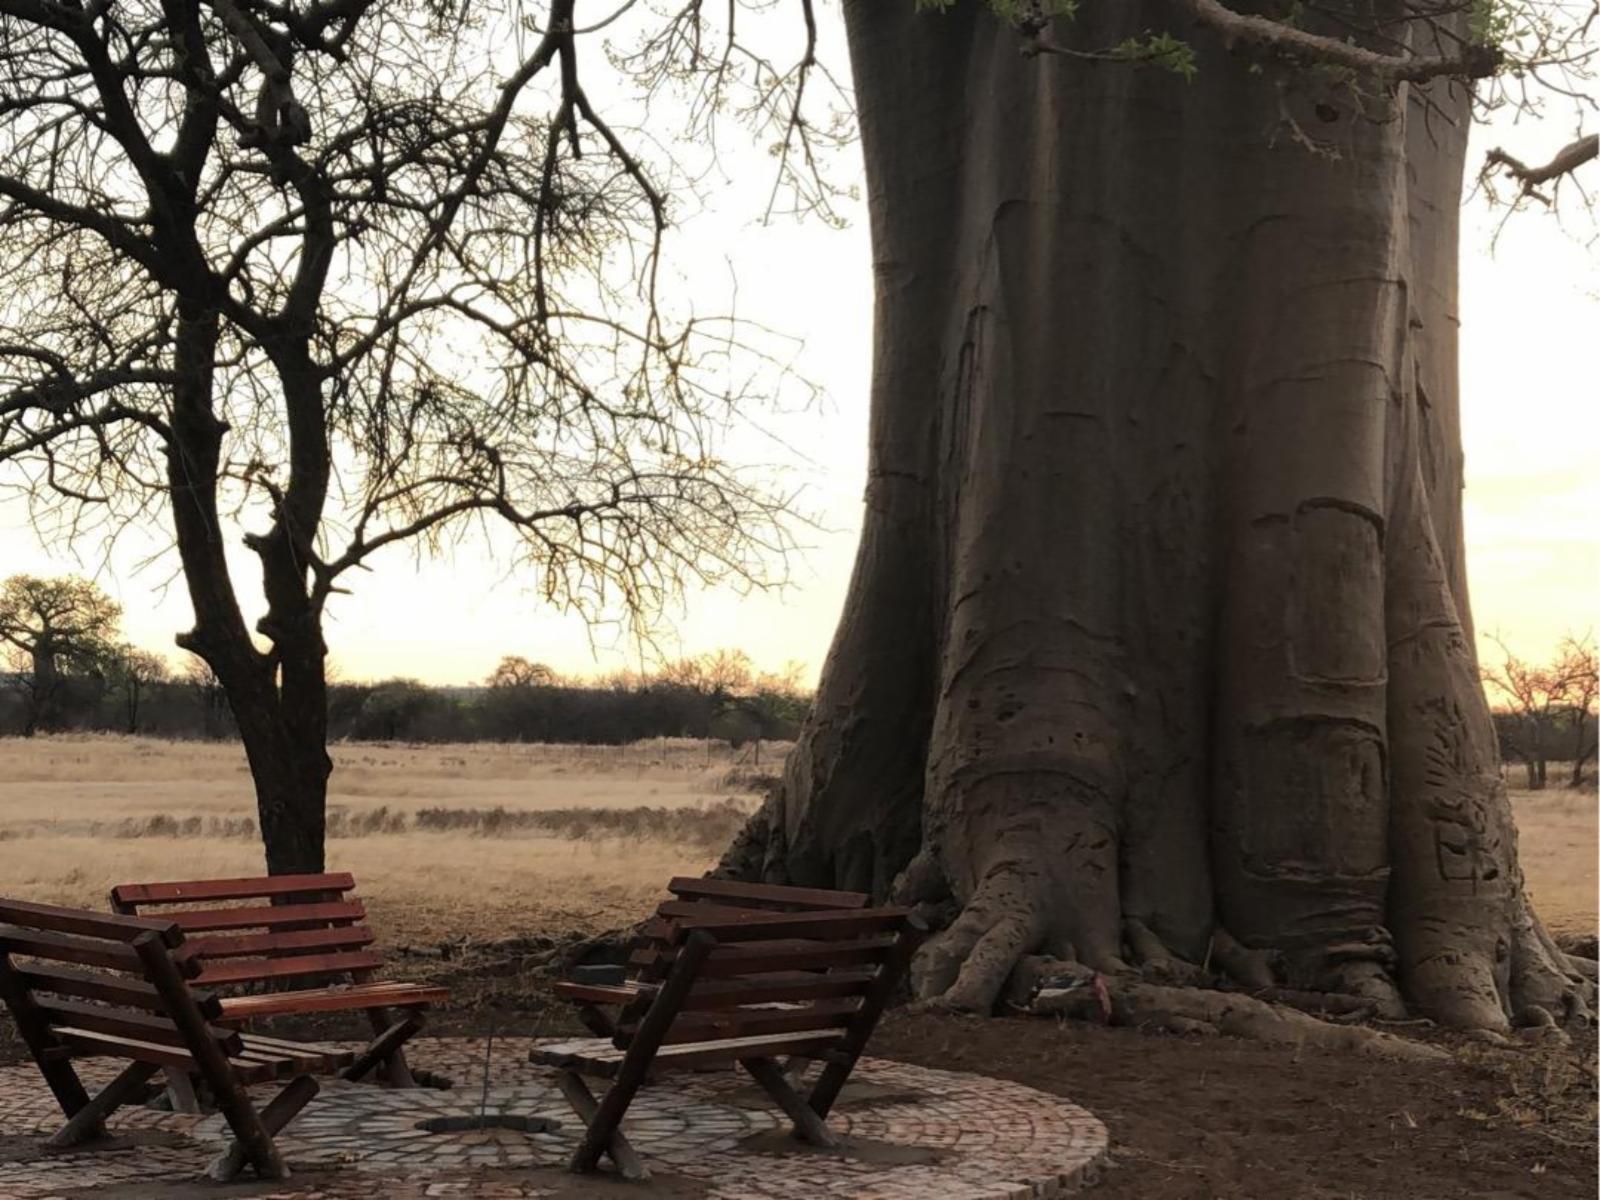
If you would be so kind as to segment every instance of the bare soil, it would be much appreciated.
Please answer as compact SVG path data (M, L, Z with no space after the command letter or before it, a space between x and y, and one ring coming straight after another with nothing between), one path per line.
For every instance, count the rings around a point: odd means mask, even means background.
M1291 1050L1230 1038L1183 1038L1034 1018L996 1019L892 1013L873 1040L872 1054L933 1066L984 1073L1071 1097L1108 1125L1114 1166L1090 1195L1110 1200L1196 1200L1213 1197L1312 1200L1595 1197L1597 1185L1594 1132L1594 1045L1498 1052L1463 1043L1447 1065L1423 1065Z

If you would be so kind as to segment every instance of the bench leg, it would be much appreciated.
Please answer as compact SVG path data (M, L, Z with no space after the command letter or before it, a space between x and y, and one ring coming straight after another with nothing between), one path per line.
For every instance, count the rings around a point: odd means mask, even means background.
M396 1041L387 1044L382 1057L382 1076L390 1086L402 1088L417 1087L404 1055L401 1045L422 1027L424 1018L420 1011L414 1011L415 1027ZM380 1007L366 1010L368 1018L376 1037L368 1048L369 1052L394 1033L397 1025L393 1020L389 1009ZM360 1073L365 1074L370 1066ZM353 1079L359 1076L346 1076Z
M840 1144L828 1129L824 1121L793 1088L785 1074L771 1058L739 1059L740 1064L793 1122L794 1134L802 1140L819 1147L834 1148Z
M577 1005L577 1016L581 1023L592 1033L599 1037L610 1038L616 1033L615 1024L605 1012L595 1005L585 1003Z
M272 1140L320 1090L317 1081L309 1075L302 1075L293 1080L257 1114L250 1110L256 1125L254 1130L241 1131L230 1113L229 1120L236 1137L207 1170L206 1175L217 1182L227 1182L237 1177L248 1161L253 1161L261 1178L287 1179L289 1172Z
M52 1148L65 1148L105 1136L104 1120L114 1111L134 1096L158 1069L155 1065L142 1062L132 1062L84 1106L78 1110L46 1144Z
M193 1079L187 1071L180 1068L168 1067L163 1069L167 1083L167 1089L171 1102L173 1113L198 1114L201 1108L195 1089Z
M644 1181L650 1178L647 1168L620 1129L620 1120L603 1141L597 1137L596 1119L600 1105L581 1076L575 1072L563 1070L557 1073L557 1083L569 1104L584 1123L587 1134L571 1162L574 1171L588 1171L593 1169L601 1152L608 1153L624 1178L635 1181ZM592 1156L585 1154L592 1141L600 1146Z
M388 1080L396 1086L416 1086L402 1055L401 1046L423 1027L424 1019L420 1013L412 1013L381 1032L340 1076L347 1081L357 1081L381 1063L389 1068ZM407 1083L397 1083L393 1072L396 1067L403 1073Z

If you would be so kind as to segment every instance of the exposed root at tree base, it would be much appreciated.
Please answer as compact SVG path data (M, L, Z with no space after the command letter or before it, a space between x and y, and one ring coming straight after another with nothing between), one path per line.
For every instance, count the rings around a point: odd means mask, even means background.
M1449 1056L1440 1048L1360 1025L1338 1022L1338 1018L1369 1015L1356 1008L1360 998L1344 997L1331 1003L1334 1020L1322 1019L1285 1002L1288 998L1307 1004L1311 998L1286 995L1273 1002L1242 993L1195 987L1175 987L1149 983L1130 977L1105 976L1079 964L1047 959L1029 959L1019 966L1020 986L1013 989L1012 1003L1018 1008L1037 1015L1059 1015L1103 1023L1152 1028L1183 1035L1230 1035L1271 1043L1413 1061L1441 1060Z

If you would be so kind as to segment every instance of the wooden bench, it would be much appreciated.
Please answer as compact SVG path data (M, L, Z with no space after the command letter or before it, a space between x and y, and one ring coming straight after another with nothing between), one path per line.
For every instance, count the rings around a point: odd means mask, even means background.
M727 915L727 909L795 912L861 909L871 901L866 893L762 884L707 878L673 877L666 886L671 898L660 905L652 918L641 925L629 949L635 952L659 940L674 919L686 916ZM588 985L582 994L572 989L586 987L577 983L557 983L556 993L576 1003L579 1020L596 1035L609 1038L615 1033L612 1020L601 1005L626 1003L637 992L638 979L625 979L616 983ZM585 995L604 997L598 1000L581 998Z
M128 915L160 915L190 936L186 944L200 967L194 982L222 993L219 1022L245 1027L262 1017L360 1010L367 1015L374 1036L358 1060L364 1074L376 1067L391 1086L416 1086L402 1048L424 1025L426 1008L449 1000L447 988L377 979L384 957L371 948L375 938L361 901L350 894L356 883L349 873L121 884L111 890L113 911ZM188 1112L198 1108L191 1090L175 1071L168 1073L176 1106Z
M222 1005L217 997L190 984L204 968L176 922L0 899L0 992L30 1052L67 1119L48 1144L62 1148L105 1136L104 1120L120 1106L144 1097L151 1077L164 1068L197 1075L208 1084L235 1138L207 1172L218 1181L234 1178L248 1162L262 1178L281 1179L289 1173L272 1139L319 1091L315 1075L351 1067L355 1054L247 1035L220 1021ZM74 1068L74 1060L90 1056L127 1060L129 1064L92 1098ZM289 1078L291 1083L258 1112L245 1089L248 1083Z
M629 959L636 976L621 988L562 982L556 993L581 1005L621 1005L611 1036L535 1048L531 1061L558 1068L558 1085L587 1130L570 1163L573 1171L592 1171L604 1153L630 1179L649 1175L620 1128L622 1117L647 1077L678 1067L738 1063L791 1119L796 1136L819 1145L835 1144L824 1122L926 931L906 908L862 908L792 912L728 908L708 903L694 913L671 917ZM824 1068L807 1096L801 1097L775 1059L780 1056L823 1060ZM611 1080L604 1097L597 1101L585 1082L585 1075Z

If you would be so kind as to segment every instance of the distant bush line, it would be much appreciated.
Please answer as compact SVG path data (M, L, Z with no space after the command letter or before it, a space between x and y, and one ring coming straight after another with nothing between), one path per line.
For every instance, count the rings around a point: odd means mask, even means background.
M593 686L559 683L490 687L440 687L400 679L374 683L341 683L330 686L328 703L331 740L437 743L492 741L619 745L657 737L715 738L740 746L756 740L793 740L807 710L810 697L794 692L742 695L659 680ZM183 678L145 684L134 721L130 723L124 698L98 678L76 677L62 681L53 726L56 730L126 732L181 739L231 740L237 735L232 714L220 688L203 678ZM17 688L0 686L0 734L23 734L29 720L25 698Z

